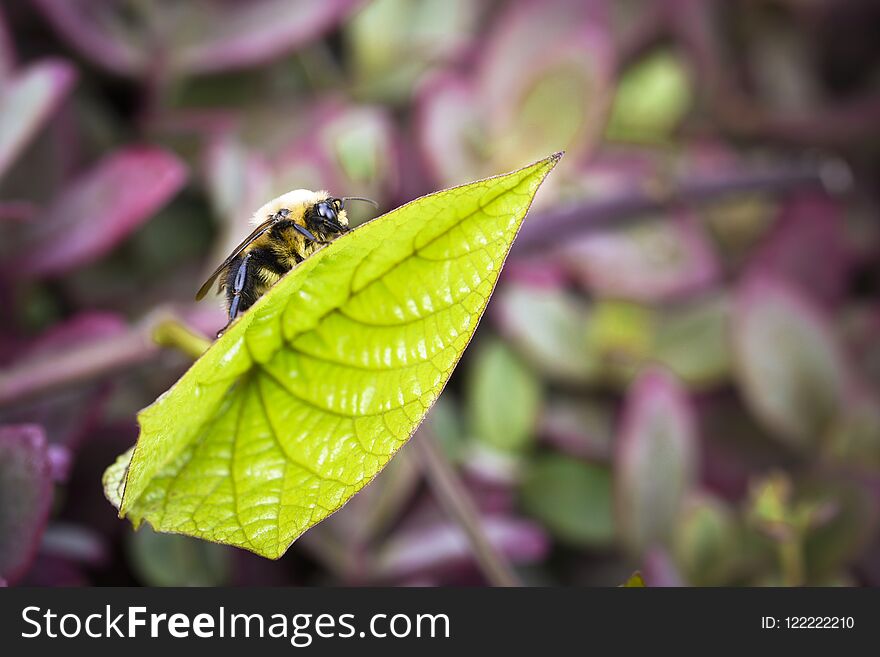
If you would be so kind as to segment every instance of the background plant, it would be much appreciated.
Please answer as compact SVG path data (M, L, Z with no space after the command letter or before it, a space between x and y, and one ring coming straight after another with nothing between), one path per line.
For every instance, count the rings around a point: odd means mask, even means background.
M619 584L640 567L648 584L879 584L877 508L880 498L880 329L877 188L880 121L880 11L871 0L730 2L689 0L455 2L264 0L248 3L30 0L3 5L0 26L0 578L14 584L169 584L484 583ZM309 531L279 563L188 538L131 530L103 500L99 474L136 439L134 415L179 377L189 358L152 340L181 345L172 318L208 335L224 322L218 305L189 302L204 274L239 240L252 209L281 191L300 186L375 197L386 210L429 191L511 169L563 148L567 152L523 227L484 323L423 431L346 509Z

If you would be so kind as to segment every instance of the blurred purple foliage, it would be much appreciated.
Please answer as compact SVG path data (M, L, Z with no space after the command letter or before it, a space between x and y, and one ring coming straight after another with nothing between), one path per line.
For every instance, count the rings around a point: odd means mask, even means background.
M185 371L187 358L155 342L156 328L176 320L207 336L224 323L219 303L192 304L199 282L246 232L252 209L285 190L304 187L375 198L385 210L432 190L513 169L559 149L568 152L524 224L483 325L417 441L436 441L483 540L527 584L617 585L640 568L648 585L880 585L880 40L880 9L872 0L726 2L722 0L284 0L171 2L30 0L0 10L0 584L300 585L341 584L447 585L493 583L468 523L451 513L432 460L410 445L344 509L303 536L278 563L194 539L129 528L101 497L100 473L136 436L135 415ZM353 207L355 224L372 215Z

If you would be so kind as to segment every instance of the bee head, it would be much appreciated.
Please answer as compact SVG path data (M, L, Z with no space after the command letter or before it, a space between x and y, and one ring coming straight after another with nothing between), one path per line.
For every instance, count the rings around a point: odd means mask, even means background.
M315 203L307 214L306 219L309 229L325 236L334 236L348 231L349 225L342 199L328 198Z

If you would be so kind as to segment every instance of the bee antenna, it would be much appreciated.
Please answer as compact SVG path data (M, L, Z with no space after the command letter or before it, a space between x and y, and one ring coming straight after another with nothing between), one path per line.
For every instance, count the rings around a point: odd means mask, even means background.
M362 197L344 197L340 199L343 203L350 200L362 201L371 204L377 211L379 208L379 204L374 200Z

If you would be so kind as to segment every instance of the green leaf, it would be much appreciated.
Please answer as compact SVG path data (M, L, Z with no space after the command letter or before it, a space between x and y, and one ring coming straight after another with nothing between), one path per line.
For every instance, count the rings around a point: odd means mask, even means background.
M681 57L669 50L660 50L641 60L625 73L619 84L612 108L606 135L609 139L630 142L661 142L668 141L672 133L689 110L693 101L690 74Z
M427 420L430 424L434 435L450 460L459 461L466 445L466 437L457 403L447 395L438 399L432 408Z
M686 305L676 305L672 311L662 314L657 321L652 350L653 359L664 365L692 388L711 388L727 381L731 370L731 358L729 342L730 302L726 296L718 295L701 299Z
M622 587L631 587L642 588L646 586L644 579L642 575L639 571L635 571L626 581L624 584L620 585Z
M515 451L527 447L534 436L540 404L541 392L539 383L531 372L510 350L503 342L497 340L479 348L473 365L469 382L470 419L476 437L497 449Z
M522 490L522 502L526 511L541 522L562 541L574 546L607 546L613 541L615 532L612 509L612 481L609 469L556 455L542 458L533 465L524 482Z
M836 418L843 409L849 374L838 338L823 313L797 291L781 281L764 275L756 275L744 283L738 292L734 310L734 329L732 335L735 371L745 400L757 419L792 447L807 450L817 448L833 429Z
M442 390L477 326L517 231L540 184L562 155L556 154L521 170L419 198L345 235L312 256L277 283L208 350L174 386L138 415L141 432L125 477L120 513L136 525L145 519L159 531L181 533L242 547L269 558L279 558L299 535L337 510L374 477L412 434ZM112 491L115 481L104 482Z
M708 493L694 492L686 498L676 525L672 545L676 563L689 584L699 586L719 586L729 582L742 551L738 527L733 512L724 501Z
M130 562L140 581L147 586L194 586L203 587L228 585L232 569L231 549L225 547L203 542L184 536L156 533L146 525L129 537L126 546Z
M118 456L115 462L105 470L102 479L102 483L105 497L110 501L112 505L118 509L121 507L122 503L126 473L134 451L133 447L122 454Z
M510 281L499 294L498 305L501 332L526 360L549 380L577 384L592 382L599 376L600 366L598 355L592 345L588 343L587 329L590 319L589 310L578 298L561 290L530 286Z
M686 393L678 380L664 370L650 369L640 374L628 391L617 441L615 495L618 530L623 545L635 554L640 555L653 545L667 545L679 515L684 497L692 488L696 472L697 454L696 418Z

